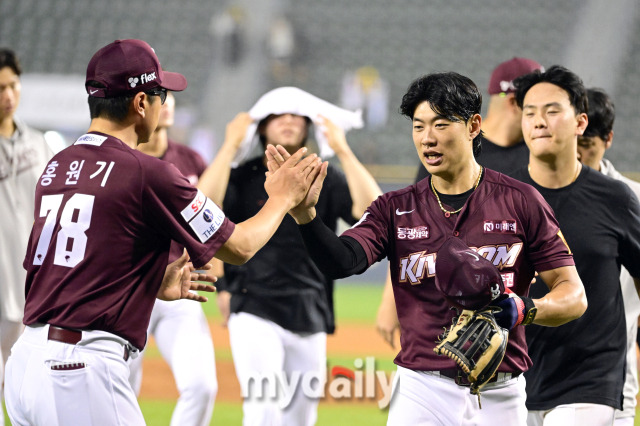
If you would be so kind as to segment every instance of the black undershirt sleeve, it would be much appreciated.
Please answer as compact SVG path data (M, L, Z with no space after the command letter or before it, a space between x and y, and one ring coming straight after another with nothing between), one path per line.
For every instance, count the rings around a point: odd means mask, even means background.
M334 232L324 224L320 218L316 216L311 222L299 226L300 231L309 255L317 266L325 275L331 279L339 279L364 272L368 266L368 260L365 252L363 248L355 239L345 236L338 237Z

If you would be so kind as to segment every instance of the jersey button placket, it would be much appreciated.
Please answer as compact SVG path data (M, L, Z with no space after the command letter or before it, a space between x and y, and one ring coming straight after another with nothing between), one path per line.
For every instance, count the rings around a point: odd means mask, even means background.
M453 236L458 237L460 233L458 232L460 231L454 231L453 234Z

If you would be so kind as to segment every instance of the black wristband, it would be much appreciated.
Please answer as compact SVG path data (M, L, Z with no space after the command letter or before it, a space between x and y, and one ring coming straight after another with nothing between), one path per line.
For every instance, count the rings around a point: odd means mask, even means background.
M537 308L531 298L522 296L521 299L523 300L525 309L524 310L524 318L521 324L523 325L527 325L531 324L534 320L537 313Z

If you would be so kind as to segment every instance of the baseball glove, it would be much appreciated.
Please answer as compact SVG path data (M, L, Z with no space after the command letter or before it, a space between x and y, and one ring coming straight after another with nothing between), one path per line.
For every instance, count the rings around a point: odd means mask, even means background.
M457 320L445 334L434 349L437 354L447 356L455 361L458 366L467 376L470 386L471 393L479 396L480 390L495 374L505 355L508 339L508 331L498 326L495 319L491 308L478 311L463 310Z

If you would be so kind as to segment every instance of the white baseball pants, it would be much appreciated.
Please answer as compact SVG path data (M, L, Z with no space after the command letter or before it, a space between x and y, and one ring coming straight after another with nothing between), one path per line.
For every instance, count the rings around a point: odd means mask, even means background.
M538 411L529 411L527 421L527 426L610 426L614 424L615 408L600 404L580 403L572 404L560 405L550 410Z
M202 426L209 425L212 415L218 387L213 342L206 318L199 303L190 300L166 301L156 300L152 313L148 333L154 336L155 341L163 357L170 366L180 395L171 418L171 426ZM142 378L142 356L130 361L130 381L135 393L139 394Z
M470 388L456 385L454 380L427 371L415 371L398 366L394 381L387 425L392 426L400 426L416 424L434 426L526 426L527 411L526 407L525 378L521 375L503 382L496 382L485 385L481 392L481 410L478 404L478 396L470 394Z
M5 375L5 400L7 411L13 425L73 426L78 425L145 425L144 419L134 393L128 381L129 369L123 357L126 341L118 336L102 331L83 331L81 340L75 345L48 340L49 325L28 326L13 347L7 363Z
M243 426L268 425L304 426L315 425L319 398L314 395L316 390L323 389L326 381L326 333L322 332L303 335L291 332L272 322L248 313L239 313L230 315L229 324L230 341L236 372L244 398L243 407ZM274 381L278 381L277 392L270 391ZM317 378L312 383L307 380L311 377ZM288 382L282 386L283 378Z

